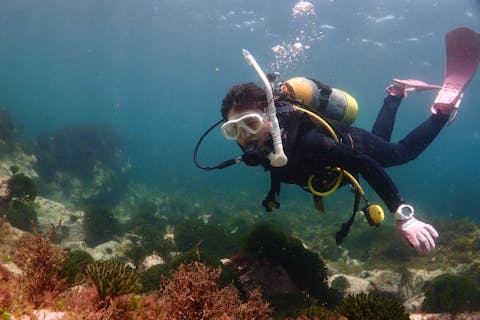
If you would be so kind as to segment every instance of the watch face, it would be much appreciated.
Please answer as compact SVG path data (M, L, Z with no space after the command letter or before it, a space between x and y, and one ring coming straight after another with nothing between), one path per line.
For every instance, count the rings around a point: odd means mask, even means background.
M401 205L397 210L395 214L395 218L398 220L404 220L408 219L412 217L414 213L414 210L412 206L403 204L405 205Z

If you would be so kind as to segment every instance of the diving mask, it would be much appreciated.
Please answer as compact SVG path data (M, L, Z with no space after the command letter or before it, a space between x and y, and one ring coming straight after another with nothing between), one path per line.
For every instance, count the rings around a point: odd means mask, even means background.
M229 140L236 140L240 135L242 128L246 132L252 135L258 133L262 128L264 124L264 117L257 113L252 112L242 115L237 118L232 119L226 122L221 126L221 130L225 138Z

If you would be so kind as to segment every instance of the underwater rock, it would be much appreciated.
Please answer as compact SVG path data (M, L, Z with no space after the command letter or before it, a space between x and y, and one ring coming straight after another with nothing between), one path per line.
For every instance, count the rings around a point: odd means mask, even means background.
M85 240L84 219L84 212L79 210L68 210L63 204L44 198L37 196L34 202L38 217L38 228L41 233L49 231L52 225L56 225L61 221L61 225L59 229L60 234L57 234L58 239L63 243L76 242Z
M86 249L86 251L90 253L95 260L117 260L122 259L128 262L128 257L126 256L126 252L131 249L134 245L132 241L124 238L119 242L112 240L101 244L92 249Z
M419 314L410 314L410 320L464 320L476 320L480 319L480 313L466 313L454 314L446 313L440 314L442 313L428 314L421 314L417 313Z
M34 144L33 149L38 159L37 168L40 176L39 183L43 191L52 199L77 203L96 201L115 198L122 191L124 186L123 179L126 172L130 170L131 164L124 150L124 142L111 126L105 125L77 125L64 127L49 135L39 135Z
M10 176L15 172L12 172L12 168L15 168L16 173L22 173L26 176L32 179L35 179L39 177L38 173L36 172L34 168L37 162L35 155L27 154L19 148L17 148L16 152L10 155L6 158L0 159L0 176Z
M435 270L429 271L421 269L408 269L409 273L409 279L403 279L401 273L393 270L364 270L358 275L338 273L329 277L328 281L330 286L335 278L342 276L346 278L351 285L345 290L345 294L353 294L361 292L381 292L388 295L395 296L404 301L404 305L409 312L413 312L419 310L424 297L422 291L426 282L431 280L445 271L439 270Z
M50 311L45 309L42 309L38 310L34 310L32 313L32 317L24 316L20 317L22 318L11 317L11 320L27 320L31 319L40 320L59 320L63 319L65 312L60 312Z
M26 154L18 147L15 153L11 154L7 157L0 160L0 217L5 214L9 203L12 198L8 187L8 183L13 174L21 174L28 178L33 179L38 178L38 173L32 168L35 166L36 160L35 156Z
M19 275L23 272L21 270L12 260L17 250L16 246L21 237L26 233L19 229L13 227L8 223L0 219L0 265L2 266L11 273L15 275Z
M336 274L328 278L329 287L336 278L341 277L345 277L348 281L350 285L348 288L345 288L345 294L350 294L362 292L368 292L369 287L371 283L367 280L360 277L344 274Z
M9 206L9 204L11 200L11 195L9 191L8 185L9 179L10 181L10 176L1 176L0 179L0 217L5 215L6 212Z
M144 258L144 259L139 268L141 272L143 272L147 270L156 265L164 264L165 262L165 260L163 258L156 254L152 254Z

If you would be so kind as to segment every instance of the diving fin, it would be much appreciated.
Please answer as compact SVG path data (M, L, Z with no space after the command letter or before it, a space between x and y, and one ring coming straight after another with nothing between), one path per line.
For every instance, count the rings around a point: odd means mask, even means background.
M480 61L480 34L466 27L462 27L452 30L446 34L446 62L445 79L441 89L436 98L431 108L431 112L435 114L439 113L444 114L449 114L455 109L451 122L455 119L463 92L473 77Z
M393 79L393 85L403 87L408 91L413 91L417 92L429 90L440 89L442 88L442 86L429 84L425 82L419 80L413 79L407 79L403 80L397 79Z
M411 79L407 79L403 80L399 79L393 79L393 83L386 88L386 90L390 95L395 96L400 95L406 98L409 93L418 92L429 90L441 89L441 86L429 84L419 80Z

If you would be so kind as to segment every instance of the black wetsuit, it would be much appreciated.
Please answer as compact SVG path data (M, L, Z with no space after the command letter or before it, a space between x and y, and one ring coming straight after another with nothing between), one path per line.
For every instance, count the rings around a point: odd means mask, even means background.
M416 158L433 140L448 121L449 115L432 115L398 143L391 143L390 140L397 111L402 99L398 96L387 96L375 122L372 132L363 129L334 122L330 122L341 141L337 143L324 128L316 124L305 114L294 111L279 113L280 126L285 125L287 129L283 134L285 152L288 158L288 164L284 167L275 168L264 162L265 169L271 172L271 189L265 201L276 199L280 191L280 183L296 184L306 189L308 177L314 173L319 187L323 181L334 181L335 174L325 167L339 167L346 170L355 175L360 174L382 199L391 212L395 212L399 205L404 203L395 185L383 168L400 165ZM293 125L294 120L298 125Z

